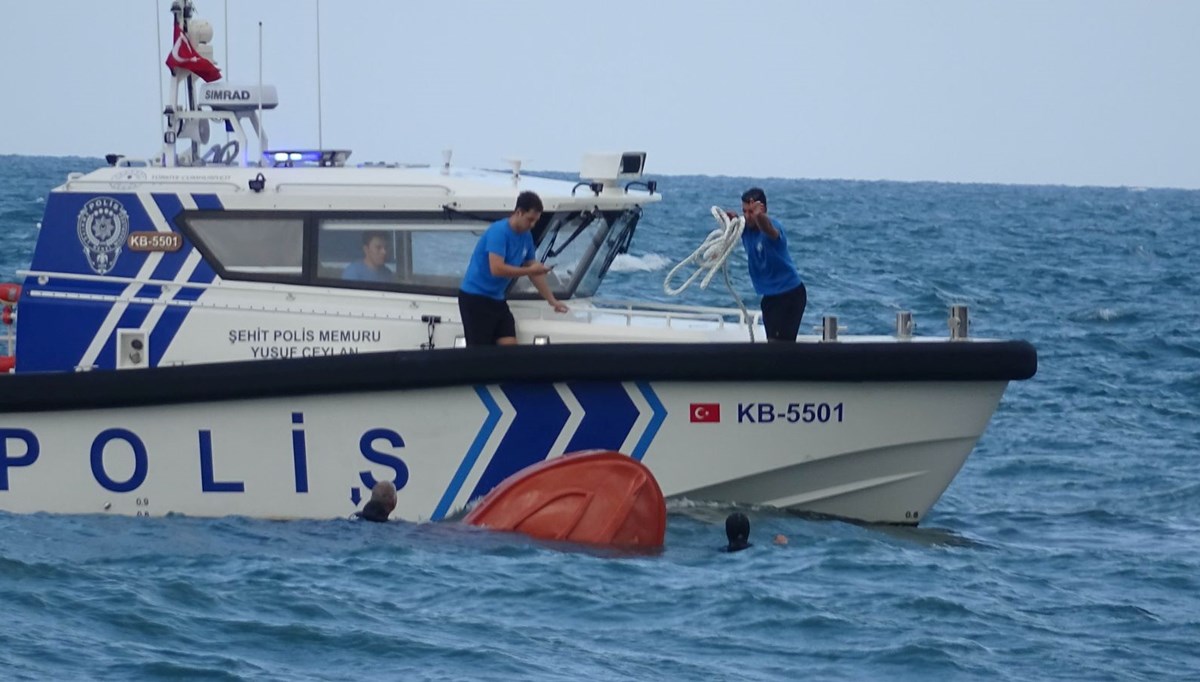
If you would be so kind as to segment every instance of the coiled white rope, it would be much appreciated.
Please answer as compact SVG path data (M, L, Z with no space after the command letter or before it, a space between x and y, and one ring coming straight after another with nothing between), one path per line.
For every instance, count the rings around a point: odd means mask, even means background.
M673 296L679 295L701 277L700 288L706 289L717 272L726 268L728 257L740 242L741 235L744 230L744 218L739 216L731 218L719 207L713 205L711 212L719 227L710 232L697 249L671 269L665 278L663 286L666 294ZM679 287L672 287L670 283L678 271L692 264L697 268Z
M706 289L718 271L722 272L728 289L742 313L749 329L751 341L754 341L754 332L749 313L734 288L728 273L728 258L739 244L745 225L744 218L740 216L730 217L724 210L717 206L712 206L711 212L718 225L688 257L681 261L670 270L664 280L663 287L665 294L672 296L678 296L700 278L700 289ZM671 287L671 281L680 270L692 265L696 268L679 287Z

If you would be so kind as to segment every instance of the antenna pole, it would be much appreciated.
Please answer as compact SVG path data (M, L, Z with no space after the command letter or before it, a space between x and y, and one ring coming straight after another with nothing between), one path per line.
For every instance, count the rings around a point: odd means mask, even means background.
M223 73L223 78L227 83L231 80L229 74L229 55L230 34L228 16L228 0L224 1L224 57L225 59ZM231 140L233 133L230 131L229 126L225 126L226 132L225 138L227 143ZM247 150L241 150L244 159Z
M324 149L323 142L322 107L321 82L321 66L320 37L321 33L320 8L320 0L316 0L316 16L317 20L316 31L317 80L318 138L318 149Z
M196 101L194 86L194 74L188 69L188 75L186 79L186 88L188 108L189 111L197 111L199 107ZM197 137L191 138L190 146L191 150L191 160L187 165L194 165L199 157L198 128L197 129ZM190 16L191 0L185 0L183 31L187 35L190 27L189 22ZM188 38L190 43L190 34Z
M154 0L156 12L155 27L155 33L157 41L157 59L162 59L161 38L161 2L158 0ZM164 123L163 132L165 132L165 119L163 115L165 111L164 86L162 71L163 66L159 63L157 72L158 76L158 84L160 104L159 111L159 119Z
M260 146L259 165L262 165L265 153L264 131L262 102L263 82L263 33L262 22L258 21L258 30L259 34L258 39L259 54L258 65L258 133Z
M193 77L192 73L189 69L186 81L187 109L192 112L197 109L195 102L193 87ZM189 29L189 21L192 9L191 0L184 0L183 4L182 21L182 32L186 35ZM188 39L190 43L190 35Z

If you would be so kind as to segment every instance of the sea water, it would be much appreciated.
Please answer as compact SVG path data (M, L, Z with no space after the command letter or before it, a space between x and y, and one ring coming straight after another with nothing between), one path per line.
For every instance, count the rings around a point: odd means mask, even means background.
M727 506L684 500L671 502L665 552L650 557L579 551L442 524L357 524L342 520L278 522L245 519L131 518L0 514L0 679L627 679L748 680L849 679L1145 680L1200 677L1200 249L1200 192L1133 188L1083 188L666 176L657 178L664 202L647 207L630 252L615 262L602 296L732 306L732 296L719 281L674 300L663 293L662 277L712 230L711 205L738 208L740 192L755 184L767 190L770 214L783 224L809 293L806 332L832 314L852 333L892 333L896 311L912 311L917 333L946 336L949 306L969 305L973 336L1028 339L1040 350L1038 375L1011 385L973 455L919 529L812 520L769 509L747 508L755 547L736 554L720 553ZM0 157L0 282L27 266L47 192L72 172L100 166L96 159ZM740 251L730 262L735 292L756 306Z

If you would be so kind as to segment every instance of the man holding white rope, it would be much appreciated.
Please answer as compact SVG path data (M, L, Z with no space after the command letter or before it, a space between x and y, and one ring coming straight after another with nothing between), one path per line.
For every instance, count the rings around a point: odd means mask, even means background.
M762 317L768 342L795 342L807 301L806 289L790 256L786 237L779 222L767 216L767 201L765 193L761 188L753 187L743 193L741 198L745 225L741 238L748 257L749 273L755 290L761 297ZM737 217L733 212L727 212L730 218Z

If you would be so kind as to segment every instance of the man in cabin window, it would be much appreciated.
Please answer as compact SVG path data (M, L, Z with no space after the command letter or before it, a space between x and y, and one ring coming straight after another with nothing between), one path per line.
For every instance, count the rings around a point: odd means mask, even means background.
M459 307L467 345L516 345L515 320L505 300L505 293L512 280L527 275L541 296L559 313L568 312L567 306L557 300L547 283L545 276L551 268L537 261L531 231L542 215L543 205L536 192L525 191L518 196L514 212L509 216L490 225L475 246L458 294Z
M383 231L365 231L362 238L363 259L351 262L343 271L342 278L346 280L351 280L373 282L395 282L395 273L385 264L388 256L387 237Z
M745 227L741 240L748 256L749 273L755 290L761 297L762 317L768 342L795 342L807 301L806 289L790 256L787 240L780 223L767 215L767 198L762 188L752 187L741 196ZM726 212L731 218L736 216L731 212Z

